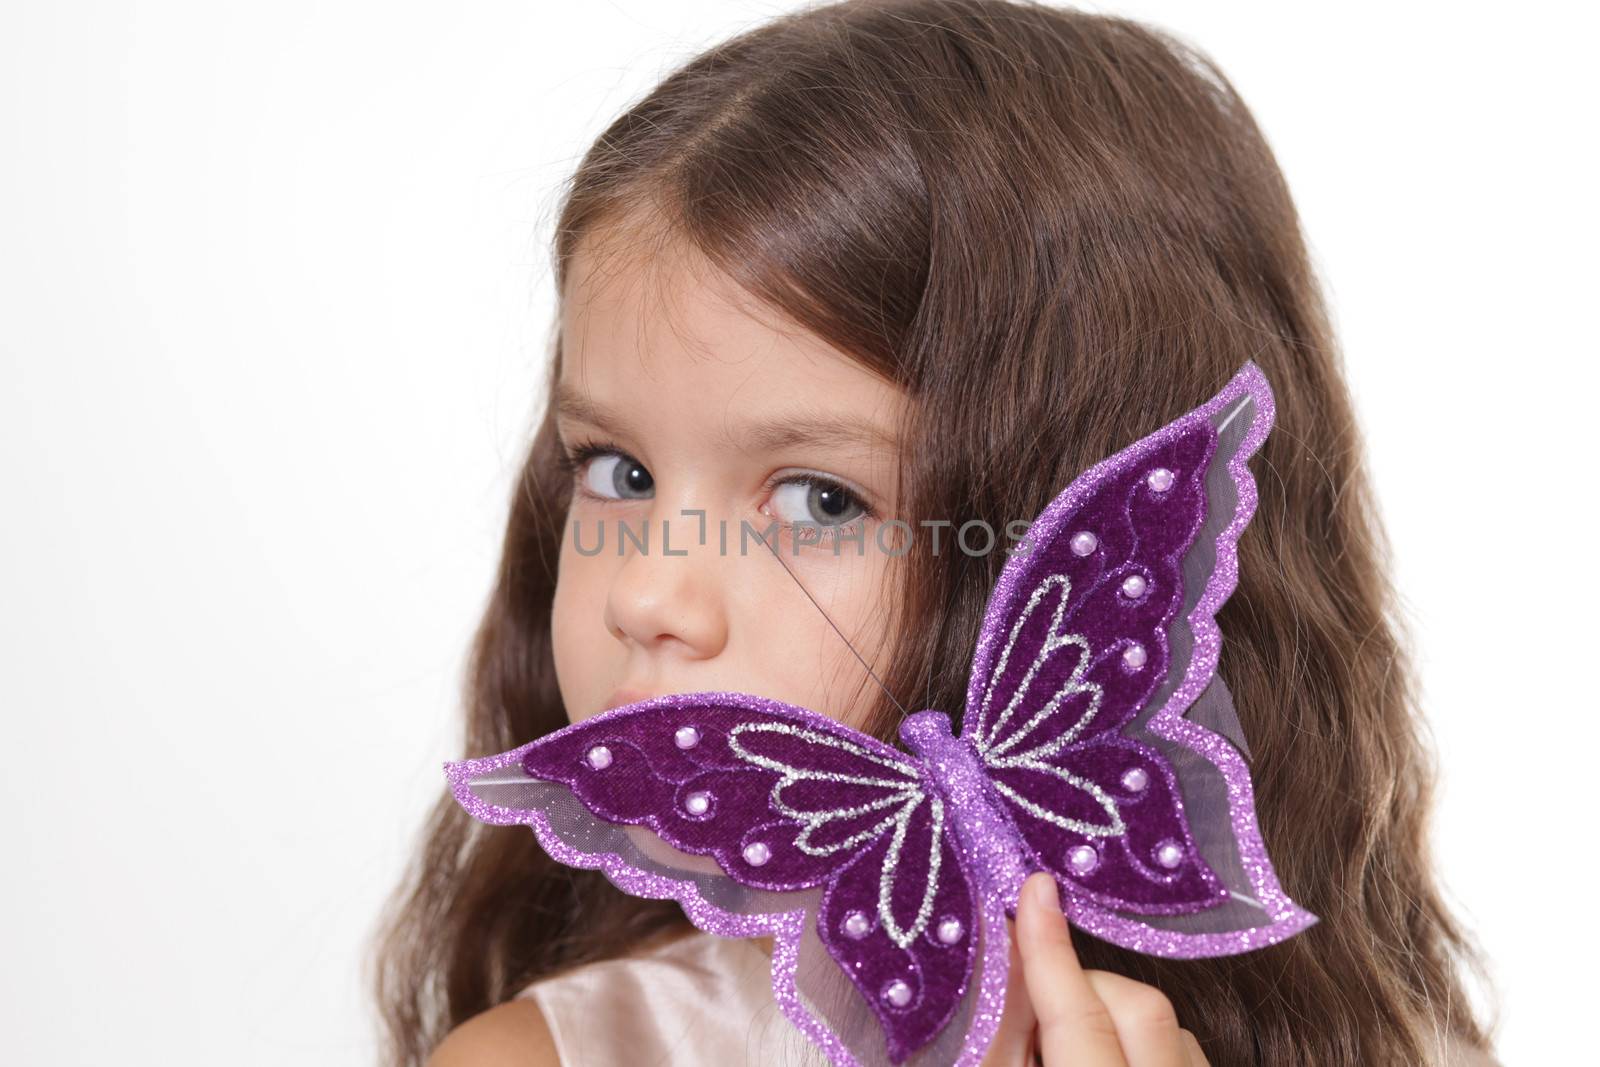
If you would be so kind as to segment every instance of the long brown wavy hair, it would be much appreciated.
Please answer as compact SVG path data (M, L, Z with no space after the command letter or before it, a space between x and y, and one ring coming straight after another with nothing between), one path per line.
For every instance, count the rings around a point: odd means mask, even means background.
M868 0L804 9L734 37L684 64L601 133L564 191L553 252L560 287L580 241L642 219L690 244L762 302L905 389L915 412L903 447L902 518L984 519L994 528L1035 513L1080 471L1210 398L1248 358L1262 367L1276 392L1276 427L1254 460L1260 504L1241 541L1239 586L1220 611L1222 672L1251 743L1259 820L1285 890L1323 920L1288 942L1243 956L1195 961L1152 959L1079 935L1084 965L1120 972L1163 989L1215 1065L1413 1065L1441 1061L1446 1046L1487 1047L1462 981L1483 971L1471 941L1444 905L1430 864L1427 823L1433 774L1381 527L1338 351L1285 181L1262 134L1228 78L1190 45L1134 21L1003 0ZM555 864L529 836L474 823L442 789L414 861L385 914L371 962L391 1065L417 1066L452 1027L562 968L617 955L684 919L675 904L628 898L597 874ZM512 496L497 579L475 638L465 686L464 756L502 751L568 724L551 661L551 609L570 483L560 470L552 416L543 417ZM961 710L982 610L1005 555L912 554L894 611L899 650L883 679L907 707ZM900 713L880 696L869 730L894 744Z

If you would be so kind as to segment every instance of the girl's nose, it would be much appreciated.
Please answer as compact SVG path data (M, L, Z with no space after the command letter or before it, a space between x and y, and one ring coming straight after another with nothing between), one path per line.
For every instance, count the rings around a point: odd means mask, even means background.
M728 624L721 584L721 568L714 565L718 546L717 537L709 536L705 545L698 544L701 522L695 515L665 517L652 511L646 536L624 540L624 559L614 575L605 605L604 622L612 635L651 653L665 653L703 660L717 655L727 643Z

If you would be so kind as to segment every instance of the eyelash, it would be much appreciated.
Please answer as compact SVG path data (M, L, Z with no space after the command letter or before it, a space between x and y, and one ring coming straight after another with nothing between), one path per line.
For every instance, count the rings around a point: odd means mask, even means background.
M570 446L563 442L557 460L559 467L569 479L575 479L588 462L598 457L613 455L630 459L632 455L609 440L579 441ZM769 480L763 487L763 493L769 494L784 485L804 485L808 487L838 488L846 492L861 510L861 514L844 526L849 526L877 517L877 509L858 492L839 481L819 474L799 473ZM787 527L792 527L794 523L783 523Z
M578 474L589 461L604 455L628 456L629 454L611 442L601 441L585 441L569 446L563 441L560 445L560 453L557 458L558 466L568 478L575 479Z

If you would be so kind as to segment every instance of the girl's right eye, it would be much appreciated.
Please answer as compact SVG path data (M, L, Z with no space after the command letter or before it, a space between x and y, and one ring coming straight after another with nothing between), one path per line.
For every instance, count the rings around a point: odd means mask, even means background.
M601 446L584 446L574 450L566 460L567 465L580 475L582 488L596 497L615 500L650 498L653 494L653 478L643 464L620 450Z

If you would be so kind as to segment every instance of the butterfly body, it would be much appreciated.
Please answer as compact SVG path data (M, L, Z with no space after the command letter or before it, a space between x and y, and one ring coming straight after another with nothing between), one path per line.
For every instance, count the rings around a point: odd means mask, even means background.
M1064 913L1081 930L1136 951L1180 959L1242 952L1281 941L1316 921L1279 888L1257 826L1242 731L1216 667L1222 639L1214 615L1236 583L1236 542L1255 507L1255 485L1244 462L1270 430L1273 400L1262 372L1250 362L1212 400L1082 473L1038 515L992 591L972 662L959 736L942 710L921 710L900 724L902 750L805 708L741 692L680 693L618 707L503 753L445 765L458 801L482 822L526 825L561 863L600 869L627 893L678 900L698 927L725 936L775 938L773 990L781 1009L839 1065L976 1066L997 1029L1010 958L1005 920L1028 873L1048 869L1060 885Z
M900 738L917 757L934 788L940 793L963 845L962 852L979 891L1004 901L1007 911L1013 914L1022 882L1037 866L1030 863L1014 825L983 768L981 756L969 740L953 735L949 716L931 708L908 716L899 729Z

